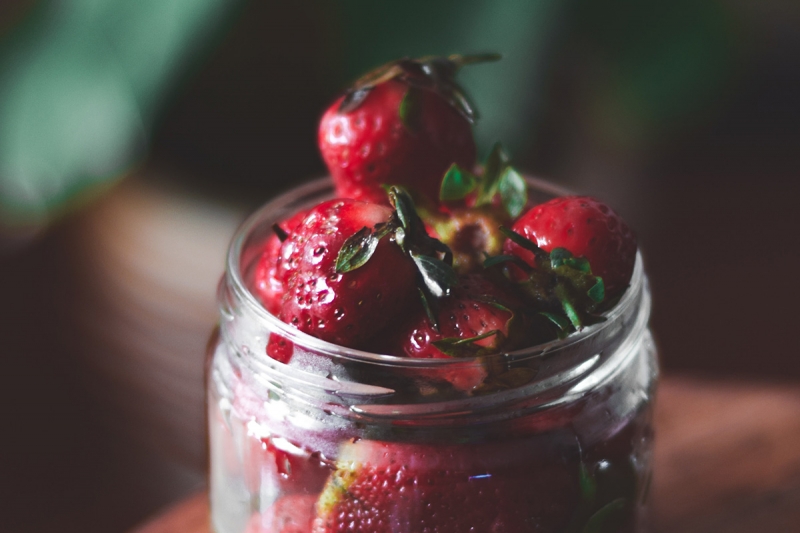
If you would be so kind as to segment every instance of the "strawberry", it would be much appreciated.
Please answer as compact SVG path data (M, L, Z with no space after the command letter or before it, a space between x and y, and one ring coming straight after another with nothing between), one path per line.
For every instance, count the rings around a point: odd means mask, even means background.
M283 242L276 277L285 287L278 318L304 332L331 343L358 349L369 349L385 330L397 324L422 294L424 302L430 301L447 293L455 276L451 269L452 255L446 247L428 236L408 194L398 188L391 188L389 195L395 211L381 205L349 199L331 200L315 206ZM293 350L288 341L273 334L268 345L268 355L287 363Z
M444 208L423 213L423 217L438 239L451 248L454 255L454 267L459 274L482 270L482 263L486 255L498 255L501 251L505 238L498 227L509 223L520 214L527 204L527 182L511 165L501 145L497 142L484 163L481 174L477 175L455 164L451 165L442 180L439 197Z
M405 531L462 533L521 532L533 531L548 532L562 531L568 522L570 509L578 498L576 468L529 438L493 443L446 445L408 444L364 440L344 445L335 470L317 504L317 517L314 522L313 533L385 533Z
M637 246L634 234L620 216L605 204L593 198L584 196L568 196L554 199L534 207L521 216L512 226L512 230L548 252L561 248L568 250L574 257L588 259L592 274L603 279L607 297L612 298L620 294L629 283L635 262ZM537 262L534 253L509 239L504 246L505 253L516 255L533 267Z
M326 110L319 125L318 142L321 153L335 184L338 196L383 203L387 202L382 185L400 185L432 202L437 199L443 174L453 162L470 169L475 164L476 150L471 128L475 115L474 109L453 79L457 71L463 65L479 61L492 60L497 56L451 56L397 60L380 67L361 78Z
M391 209L380 205L346 199L338 199L325 202L314 207L283 243L277 277L286 287L279 313L282 320L313 336L345 347L366 348L372 338L393 323L413 303L415 296L415 272L413 264L396 244L388 239L379 241L370 259L361 268L345 273L337 272L336 263L337 257L346 240L364 228L370 228L387 222L392 215Z
M255 514L250 518L244 533L310 533L314 516L314 508L317 496L305 495L290 495L279 498L265 513Z
M280 252L283 240L304 219L307 212L303 210L274 226L274 234L270 236L256 265L253 281L253 291L267 310L274 314L278 314L284 291L284 287L282 281L278 279L277 273L280 260Z
M249 445L242 459L245 478L251 491L267 491L271 493L278 492L282 494L303 493L316 493L321 490L330 471L329 467L316 454L281 437L261 437L249 433L247 437Z
M421 311L412 317L407 326L399 331L393 342L393 353L413 358L432 358L473 357L497 353L518 347L521 334L521 318L514 315L520 306L520 302L482 274L472 274L461 277L449 296L439 300L436 311L437 327L426 313ZM488 370L479 362L472 361L432 372L434 376L450 382L457 390L470 391L481 385L488 376Z

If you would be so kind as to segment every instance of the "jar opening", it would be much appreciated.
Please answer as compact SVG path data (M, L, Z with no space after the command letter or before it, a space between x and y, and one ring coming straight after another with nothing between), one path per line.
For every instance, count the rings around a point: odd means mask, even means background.
M373 363L382 366L414 368L439 368L456 364L460 365L479 364L493 358L516 362L566 351L579 344L585 344L595 337L601 337L610 330L618 328L618 324L626 315L630 315L641 302L643 289L646 284L641 255L637 253L636 262L630 284L617 304L604 315L605 321L585 327L563 339L496 355L447 359L418 359L375 353L339 346L309 335L282 321L266 309L248 287L246 281L246 273L256 259L256 254L270 234L272 225L301 209L310 207L323 200L333 198L333 188L329 178L321 178L282 194L266 204L247 219L237 231L233 239L227 259L225 279L234 299L228 306L239 308L239 312L250 316L263 324L265 330L276 333L296 346L301 346L316 353L336 359ZM533 196L541 196L542 201L568 192L552 184L533 178L526 178ZM220 302L226 297L220 293Z

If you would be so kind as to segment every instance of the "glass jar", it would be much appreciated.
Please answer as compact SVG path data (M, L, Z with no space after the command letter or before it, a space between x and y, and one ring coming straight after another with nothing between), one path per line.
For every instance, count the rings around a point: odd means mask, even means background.
M331 182L323 179L293 190L265 205L242 226L232 242L219 292L221 321L209 347L210 494L213 529L218 533L321 533L330 531L476 533L574 532L634 532L642 528L652 464L652 402L658 371L656 352L648 326L650 295L640 256L629 288L602 321L566 338L515 352L477 358L412 359L368 353L336 346L298 331L267 312L248 289L252 271L274 223L332 196ZM494 376L489 385L469 393L445 384L475 371ZM294 350L287 365L267 357L266 347L271 335L282 337ZM532 199L540 202L560 193L552 185L529 179Z

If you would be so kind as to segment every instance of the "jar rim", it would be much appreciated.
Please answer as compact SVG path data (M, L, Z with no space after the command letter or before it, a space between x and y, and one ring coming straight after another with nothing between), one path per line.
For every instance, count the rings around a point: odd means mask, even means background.
M640 296L646 283L641 252L637 251L634 269L630 283L617 304L604 315L605 321L587 326L563 339L516 350L488 356L465 357L442 359L419 359L376 353L340 346L312 336L282 321L266 309L245 283L241 261L245 245L249 236L258 228L279 221L270 213L280 212L293 203L312 195L320 196L327 190L332 190L332 183L329 177L322 177L299 186L279 195L262 206L248 217L235 232L227 256L225 274L227 285L240 305L266 327L271 332L279 335L294 344L332 358L404 368L428 368L441 367L453 364L478 363L488 357L502 357L515 361L552 354L593 338L615 324L620 317L632 306L641 301ZM555 197L574 194L559 186L538 178L526 177L529 187L538 192Z

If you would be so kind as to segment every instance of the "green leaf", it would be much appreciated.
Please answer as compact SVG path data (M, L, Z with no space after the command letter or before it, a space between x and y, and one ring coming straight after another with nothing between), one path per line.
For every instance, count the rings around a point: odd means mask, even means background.
M395 231L399 222L394 213L391 218L387 222L383 223L379 223L375 225L374 230L374 236L379 240Z
M579 483L582 500L590 507L594 505L594 503L597 491L597 482L591 474L585 462L581 461L579 469Z
M497 192L498 184L504 169L508 164L508 158L499 142L494 145L487 159L485 164L476 205L483 205L489 203Z
M469 338L449 337L431 342L435 347L447 355L453 357L457 357L481 355L483 351L486 351L486 347L473 345L476 342L492 336L497 336L499 343L504 339L501 330L492 330L483 334ZM490 352L493 349L489 348Z
M601 277L596 277L596 281L594 285L590 288L587 294L594 302L598 303L602 302L605 297L604 283Z
M507 312L511 314L513 319L514 312L509 308L498 301L495 297L488 295L476 295L472 297L477 301L486 303L499 310Z
M374 236L369 228L364 227L347 239L342 246L337 256L335 267L336 273L347 273L363 266L370 258L374 253L380 240Z
M445 201L454 201L463 199L477 187L478 181L476 177L471 173L461 168L457 164L453 163L449 168L443 178L440 190L440 200Z
M504 208L512 218L516 218L521 214L528 202L527 185L524 179L516 170L509 166L505 170L499 179L498 188Z
M413 87L409 87L400 103L398 111L399 117L407 131L414 133L419 130L421 121L421 110L419 90Z
M391 186L389 192L390 201L395 209L398 217L403 228L405 228L407 234L413 235L419 218L413 201L409 194L402 188L398 186Z
M500 255L496 256L491 256L486 258L483 263L483 268L490 268L499 264L510 263L514 264L526 272L532 271L532 267L522 259L515 255Z
M583 257L573 257L569 259L564 263L569 267L584 273L591 274L591 269L589 261Z
M601 508L590 517L580 533L611 533L612 530L607 528L614 525L613 522L620 517L620 513L624 510L627 504L626 498L618 498L613 500Z
M583 273L591 273L591 267L589 261L583 257L575 257L570 251L565 248L554 248L550 254L552 268L556 269L562 266L566 266Z
M414 261L425 285L427 289L434 297L439 298L446 296L450 293L450 289L457 284L458 280L453 268L442 261L433 257L411 253L410 255Z
M578 330L582 329L583 323L574 303L567 293L566 289L560 284L555 287L555 293L560 302L565 313L574 327Z
M559 329L558 336L560 338L564 338L568 335L570 327L570 322L567 318L554 313L546 312L543 311L538 314L546 318L555 325Z
M487 188L493 187L499 179L503 170L508 164L508 157L502 147L501 143L497 142L494 145L485 163L483 177Z
M554 248L550 253L551 265L553 269L556 269L563 265L567 264L567 261L573 258L573 256L571 252L565 248L558 247L560 248Z
M582 329L582 322L578 313L574 305L571 301L565 299L561 300L562 306L566 314L570 321L576 329Z

